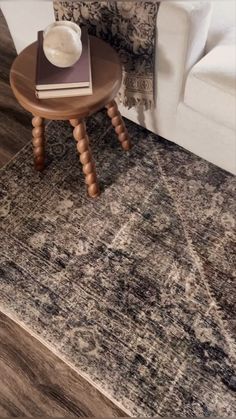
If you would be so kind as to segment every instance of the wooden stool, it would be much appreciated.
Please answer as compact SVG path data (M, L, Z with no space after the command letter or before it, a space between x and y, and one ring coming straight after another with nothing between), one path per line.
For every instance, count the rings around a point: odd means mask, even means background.
M82 165L88 192L90 197L97 197L100 193L96 170L91 151L84 121L84 118L105 107L124 150L130 150L131 144L126 128L114 99L121 85L122 75L120 60L116 52L107 44L101 40L90 36L93 94L89 96L38 100L35 95L35 82L37 43L33 43L20 53L13 63L10 74L10 81L12 89L19 103L27 110L33 114L32 125L34 162L36 170L42 171L44 167L44 119L65 120L69 120L74 129L73 134L77 144L77 149L80 155L80 160Z

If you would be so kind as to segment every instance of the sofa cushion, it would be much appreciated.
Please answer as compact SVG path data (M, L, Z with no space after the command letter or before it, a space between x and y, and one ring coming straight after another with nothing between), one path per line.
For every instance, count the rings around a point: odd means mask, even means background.
M184 98L184 103L195 110L207 116L215 121L231 128L236 128L236 51L235 46L236 28L231 28L222 39L221 42L206 55L193 67L188 76L186 83Z
M225 34L225 31L232 27L236 25L236 1L227 1L227 6L225 0L221 1L211 1L212 7L212 12L208 34L206 45L206 51L208 52L217 45L222 38Z

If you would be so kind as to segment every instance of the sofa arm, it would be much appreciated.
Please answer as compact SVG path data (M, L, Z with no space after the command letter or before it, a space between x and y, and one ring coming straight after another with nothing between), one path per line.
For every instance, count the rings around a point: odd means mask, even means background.
M162 125L168 121L169 127L174 123L174 119L177 107L181 99L187 74L190 69L203 55L207 38L211 15L211 2L203 0L204 1L167 1L161 2L157 20L158 34L157 52L156 55L157 61L156 68L157 76L156 80L157 86L157 101L159 128L159 133L166 132L165 126L162 130Z

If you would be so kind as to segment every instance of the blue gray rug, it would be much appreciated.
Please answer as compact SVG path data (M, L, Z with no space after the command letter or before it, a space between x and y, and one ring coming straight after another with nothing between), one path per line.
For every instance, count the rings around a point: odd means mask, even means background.
M31 146L27 146L1 171L0 180L1 249L0 284L1 308L9 312L80 371L88 375L106 394L119 402L131 415L160 416L233 416L236 412L235 332L236 328L235 235L235 202L236 180L233 176L180 148L127 121L127 126L135 145L129 154L122 151L108 119L102 111L88 121L88 129L103 193L96 201L86 197L83 177L70 126L62 122L51 122L47 128L47 166L43 173L35 173L32 163Z

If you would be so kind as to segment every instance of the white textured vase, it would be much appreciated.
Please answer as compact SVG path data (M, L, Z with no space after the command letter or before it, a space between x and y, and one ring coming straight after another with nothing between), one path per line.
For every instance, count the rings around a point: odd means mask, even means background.
M80 57L82 52L81 34L81 30L79 26L73 22L67 21L58 21L48 26L44 31L43 49L46 57L52 64L58 67L68 67L73 66Z

